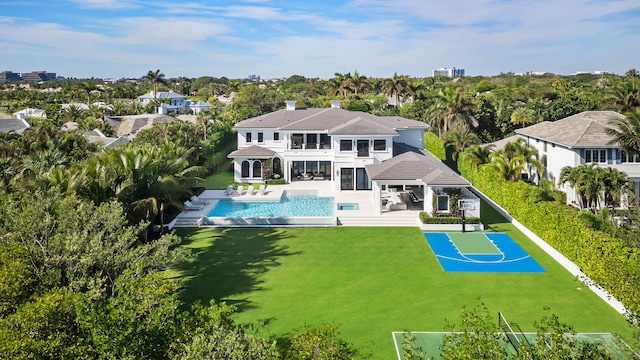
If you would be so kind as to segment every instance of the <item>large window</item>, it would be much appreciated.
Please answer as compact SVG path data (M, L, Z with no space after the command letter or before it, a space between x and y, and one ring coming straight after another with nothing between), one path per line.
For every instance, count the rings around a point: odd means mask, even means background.
M351 151L354 149L352 148L353 144L352 140L348 139L350 140L340 140L340 151Z
M317 149L317 134L307 134L306 137L307 139L305 148L308 149Z
M437 198L437 205L436 212L449 212L449 196L447 195L438 195Z
M621 152L621 162L624 163L640 163L640 155L631 155L622 151Z
M291 149L302 149L302 147L304 136L303 134L293 134L292 136L291 145Z
M245 136L246 142L247 143L251 143L252 141L252 134L251 132L247 132Z
M320 149L331 149L331 138L329 135L325 134L320 134Z
M371 190L371 181L370 181L366 172L365 168L356 168L356 190Z
M247 178L249 177L250 169L250 165L248 161L243 161L241 165L241 177L243 178Z
M376 139L378 140L374 140L374 151L386 151L386 140L382 139Z
M262 165L260 161L254 161L253 164L253 178L261 178L262 176Z
M354 188L354 169L352 168L341 168L340 173L341 186L341 190L353 190Z
M589 164L590 163L607 163L607 150L605 149L586 149L585 152L585 163Z
M357 147L358 157L368 157L369 155L369 141L368 139L366 140L357 140Z

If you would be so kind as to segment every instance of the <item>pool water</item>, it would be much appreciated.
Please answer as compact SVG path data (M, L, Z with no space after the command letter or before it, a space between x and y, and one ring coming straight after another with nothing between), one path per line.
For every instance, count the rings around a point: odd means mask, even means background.
M337 209L340 210L359 210L359 205L356 203L340 203L338 204L337 205Z
M333 216L334 212L334 197L319 197L312 191L298 192L284 191L280 201L255 201L241 200L221 199L211 210L207 215L209 217L324 217Z

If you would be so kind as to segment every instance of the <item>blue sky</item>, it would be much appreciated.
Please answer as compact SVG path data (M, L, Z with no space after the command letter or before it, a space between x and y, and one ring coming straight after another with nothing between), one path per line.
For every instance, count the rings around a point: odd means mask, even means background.
M151 70L159 69L168 77L186 76L191 77L207 76L242 78L254 73L264 78L286 77L296 74L308 77L330 78L337 72L357 72L368 77L391 77L394 73L419 77L430 76L432 69L439 67L463 67L468 75L494 75L504 72L548 71L558 74L570 74L579 71L606 71L622 74L631 68L640 69L640 3L636 0L364 0L338 1L334 0L156 1L122 0L0 0L0 71L28 72L36 70L46 70L67 77L141 77Z

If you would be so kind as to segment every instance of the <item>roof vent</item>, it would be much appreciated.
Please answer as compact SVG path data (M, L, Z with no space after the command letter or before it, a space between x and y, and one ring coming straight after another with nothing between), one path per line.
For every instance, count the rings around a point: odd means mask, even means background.
M341 100L331 100L331 108L340 108L341 106Z
M288 100L290 101L285 101L286 105L286 110L295 110L296 108L296 102L298 101L292 100Z

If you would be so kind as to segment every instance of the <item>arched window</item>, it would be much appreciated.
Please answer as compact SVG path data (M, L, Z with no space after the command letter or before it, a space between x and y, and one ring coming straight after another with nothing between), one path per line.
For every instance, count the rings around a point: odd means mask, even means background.
M248 161L243 161L241 165L241 177L244 178L248 178L249 176L250 165Z
M261 162L256 160L256 161L253 162L253 178L261 178L262 176L262 166Z

